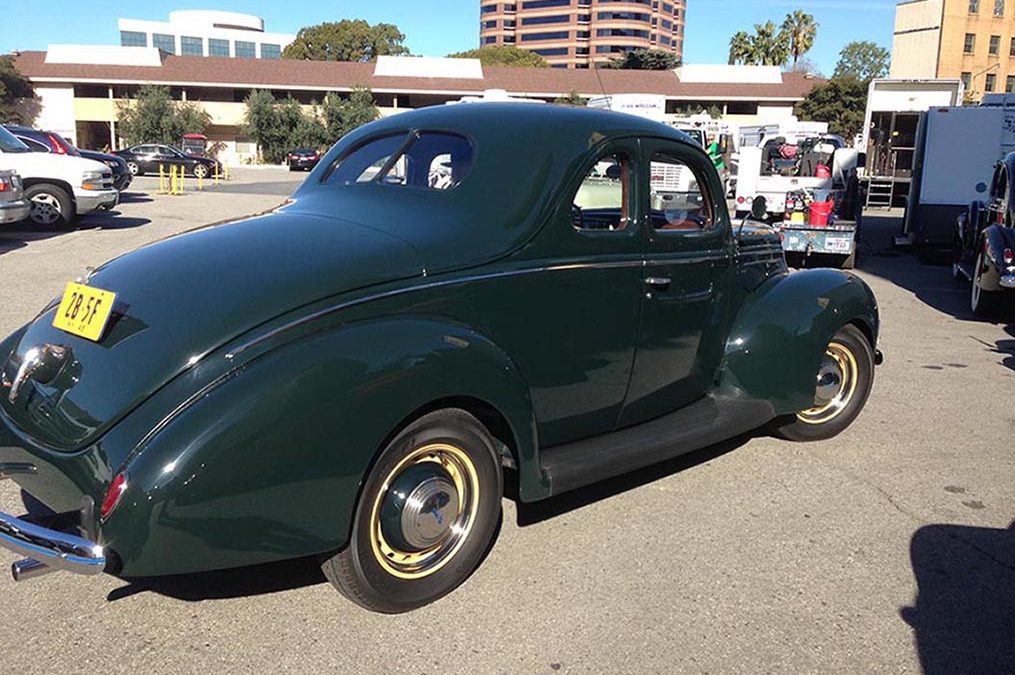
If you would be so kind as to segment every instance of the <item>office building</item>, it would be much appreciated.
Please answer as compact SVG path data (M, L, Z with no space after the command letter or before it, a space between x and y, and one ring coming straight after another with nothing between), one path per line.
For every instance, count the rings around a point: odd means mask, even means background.
M621 57L627 52L637 49L653 49L667 51L682 59L685 24L686 0L519 0L509 3L480 0L480 46L509 45L538 53L554 67L583 69Z
M978 100L986 93L1001 92L1015 92L1015 0L909 0L898 3L896 15L891 71L891 77L901 79L930 78L962 79L965 85L967 99Z
M171 11L168 22L119 18L120 46L157 48L168 54L188 56L278 59L286 46L295 40L296 35L264 32L264 20L256 16L238 13L206 10Z

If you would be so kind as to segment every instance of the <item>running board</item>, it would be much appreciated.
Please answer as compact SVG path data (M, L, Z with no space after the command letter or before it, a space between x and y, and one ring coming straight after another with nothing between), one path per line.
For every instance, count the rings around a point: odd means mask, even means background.
M550 495L556 495L688 453L756 429L775 417L771 404L763 401L706 396L685 408L648 422L604 435L541 450L541 463L543 471L550 483Z

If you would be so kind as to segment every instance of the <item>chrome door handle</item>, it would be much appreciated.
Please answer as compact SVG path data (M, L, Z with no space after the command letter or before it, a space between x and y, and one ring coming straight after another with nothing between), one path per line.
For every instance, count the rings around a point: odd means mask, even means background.
M664 289L669 287L671 283L671 279L666 277L647 277L644 282L648 285L658 289Z

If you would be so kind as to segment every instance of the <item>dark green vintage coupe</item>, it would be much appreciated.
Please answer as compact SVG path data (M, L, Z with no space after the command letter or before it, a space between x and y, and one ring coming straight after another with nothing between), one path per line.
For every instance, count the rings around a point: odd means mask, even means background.
M347 136L328 153L286 205L269 214L199 229L126 254L89 273L31 322L0 343L0 478L11 478L46 509L21 518L0 513L0 544L25 557L12 568L20 580L58 569L129 577L179 574L319 555L328 578L350 599L373 610L398 613L428 603L454 589L477 567L497 530L505 471L515 472L521 501L537 501L765 426L793 441L833 437L856 419L872 387L879 321L875 297L860 278L831 269L788 273L777 234L764 226L730 222L720 180L702 149L672 128L627 115L551 106L472 104L413 111L368 125Z

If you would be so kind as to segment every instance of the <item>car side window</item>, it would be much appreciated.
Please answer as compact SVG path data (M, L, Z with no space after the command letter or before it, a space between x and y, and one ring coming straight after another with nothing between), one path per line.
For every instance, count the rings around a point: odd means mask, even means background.
M47 145L26 137L17 137L34 152L47 153L51 152L51 150Z
M333 169L327 179L327 183L337 185L346 185L370 181L376 178L384 167L388 164L394 154L404 145L406 138L405 134L397 134L379 138L368 142L353 151L339 161Z
M630 226L631 161L627 155L620 153L612 153L600 157L586 175L572 200L572 224L575 229L581 231L621 231Z
M665 153L657 152L651 157L650 168L650 219L655 231L698 232L710 230L716 227L712 204L708 194L705 182L695 169L676 156Z

